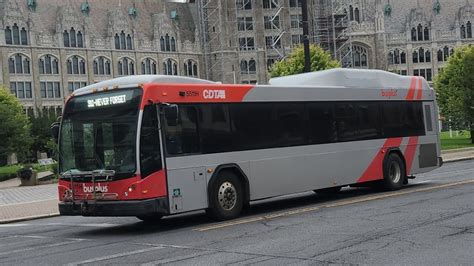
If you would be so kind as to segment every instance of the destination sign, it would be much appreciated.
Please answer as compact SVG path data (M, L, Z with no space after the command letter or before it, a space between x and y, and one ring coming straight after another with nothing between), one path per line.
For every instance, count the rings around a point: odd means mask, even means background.
M127 99L127 95L123 94L124 95L118 95L114 96L91 99L87 100L87 104L88 108L100 107L103 106L121 104L126 103Z

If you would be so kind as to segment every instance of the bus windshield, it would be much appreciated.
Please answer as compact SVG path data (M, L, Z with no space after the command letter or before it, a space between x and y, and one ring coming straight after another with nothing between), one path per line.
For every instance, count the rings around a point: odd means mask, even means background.
M61 125L59 146L60 156L60 172L63 174L67 172L71 174L85 172L102 169L115 171L115 178L130 177L136 170L136 142L139 107L142 93L141 89L132 89L130 90L119 90L74 97L67 104Z

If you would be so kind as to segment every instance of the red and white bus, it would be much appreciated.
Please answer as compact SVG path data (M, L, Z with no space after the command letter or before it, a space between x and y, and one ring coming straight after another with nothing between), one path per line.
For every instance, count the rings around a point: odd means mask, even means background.
M75 91L66 102L59 131L60 170L59 191L59 211L63 215L106 216L135 216L144 220L153 220L163 216L204 209L214 217L221 220L237 217L244 206L255 200L307 191L337 191L343 186L376 183L390 190L400 189L415 174L429 171L441 166L437 117L438 113L434 92L423 78L402 76L377 70L334 69L325 71L271 79L270 85L231 85L184 77L152 75L123 77L91 85Z

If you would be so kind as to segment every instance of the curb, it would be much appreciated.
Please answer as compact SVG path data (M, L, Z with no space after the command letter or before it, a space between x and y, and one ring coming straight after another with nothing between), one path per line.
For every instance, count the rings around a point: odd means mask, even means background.
M0 224L5 224L17 222L33 220L45 218L55 217L59 216L59 212L57 213L44 214L40 215L30 216L18 218L8 219L4 220L0 220Z
M474 160L474 157L461 157L463 158L461 158L450 159L442 162L446 163L450 163L463 161Z

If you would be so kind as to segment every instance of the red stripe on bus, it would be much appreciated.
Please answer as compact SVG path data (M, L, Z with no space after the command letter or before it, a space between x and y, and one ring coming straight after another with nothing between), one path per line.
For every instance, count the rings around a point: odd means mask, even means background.
M387 148L398 148L402 142L403 138L391 138L386 140L382 147L378 152L368 167L357 181L359 183L370 181L379 180L383 178L383 162Z
M150 102L185 103L207 103L230 102L242 102L244 98L251 89L254 88L254 85L244 85L200 84L146 84L143 86L144 90L144 95L141 108L142 108Z
M416 99L419 100L423 99L422 98L423 90L423 83L421 78L418 78L418 84L417 95Z
M418 138L417 136L415 137L410 137L406 148L405 151L406 169L406 173L407 175L410 174L412 165L413 165L414 158L418 142Z
M411 80L410 89L409 87L408 93L406 97L406 100L413 100L415 96L415 92L417 84L416 79L416 77L412 77Z

